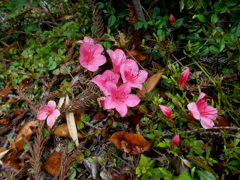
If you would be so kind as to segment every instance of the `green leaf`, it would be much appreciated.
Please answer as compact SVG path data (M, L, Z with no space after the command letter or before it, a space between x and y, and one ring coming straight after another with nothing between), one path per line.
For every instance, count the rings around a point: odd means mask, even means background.
M225 44L225 39L223 37L220 42L220 45L219 52L222 52L223 48L224 50Z
M134 27L135 29L136 30L137 30L143 27L143 22L140 22L140 21L136 23Z
M140 160L140 161L138 166L143 167L145 167L147 163L147 161L146 157L142 154L141 153Z
M160 41L161 41L165 40L165 30L161 29L157 31L157 36L158 36Z
M177 177L174 178L174 180L191 180L192 179L189 173L185 171L182 171L182 174Z
M219 54L219 50L216 46L212 45L209 47L210 52L214 54Z
M188 155L186 156L188 160L192 161L193 163L209 172L217 179L218 179L218 175L216 173L210 166L205 164L201 159L195 156L191 155Z
M48 65L48 70L53 70L57 67L57 63L53 61L51 61Z
M103 45L106 50L110 49L111 47L111 43L108 41L101 41L100 44Z
M191 34L190 34L185 38L189 41L194 41L199 39L199 34L195 33Z
M68 144L68 148L67 152L70 153L74 148L75 144L72 142Z
M179 18L181 19L176 20L175 24L175 28L180 28L178 27L182 26L183 22L183 18Z
M48 132L46 128L44 128L41 130L43 138L45 138L47 136Z
M207 21L205 17L203 15L199 14L198 13L197 17L199 21L205 23Z
M110 27L114 25L116 21L116 17L113 15L111 15L108 20L108 27Z
M69 176L68 177L69 180L74 180L77 174L76 169L73 169L68 171L70 173L67 173L71 175Z
M91 151L87 150L84 152L85 156L87 156L87 157L91 155Z
M180 6L180 10L181 14L183 9L184 9L184 4L185 6L184 1L185 0L182 0L179 2Z
M196 171L200 179L201 180L216 180L216 178L212 175L213 174L207 171L202 171L198 170Z
M213 14L211 17L211 22L213 25L218 21L218 17L217 14Z
M85 122L89 122L91 120L91 116L87 114L85 114L81 116L82 121Z
M77 129L80 130L84 128L84 123L81 121L77 123Z
M24 144L23 146L24 152L28 152L29 150L27 144Z

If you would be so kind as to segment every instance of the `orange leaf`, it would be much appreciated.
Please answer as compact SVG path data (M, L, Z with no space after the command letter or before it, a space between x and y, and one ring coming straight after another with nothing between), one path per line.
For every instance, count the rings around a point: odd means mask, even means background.
M135 50L132 50L128 52L139 62L142 61L146 59L146 56Z
M29 141L30 139L32 134L36 133L36 128L38 127L39 121L35 120L37 121L30 121L25 124L24 125L19 132L19 133L15 141L11 146L10 148L13 149L17 148L17 151L19 151L23 149L23 146L25 143L24 139L22 137L23 134Z
M162 72L158 71L160 72L158 72L149 78L146 82L146 86L143 86L143 87L137 94L138 97L145 97L145 93L147 93L147 94L155 88L161 78L162 74Z
M0 124L6 125L9 124L9 120L11 117L12 116L9 116L5 117L1 119L0 120Z
M53 177L57 174L60 168L61 162L61 153L60 153L56 151L54 151L50 156L44 163L42 166L43 170L47 172L47 173Z
M64 123L60 125L54 130L54 134L58 136L69 138L71 138L71 136L68 128L67 123ZM77 134L79 139L83 139L83 136L78 132Z
M142 153L149 150L151 145L152 141L148 141L144 139L142 135L138 134L123 132L115 132L117 133L113 134L109 140L111 142L118 148L122 151L123 151L132 155L134 155Z
M19 162L18 164L17 161L14 161L15 157L16 159L16 154L12 154L9 158L4 161L2 167L2 171L6 171L6 172L10 170L12 172L15 174L20 170Z
M99 111L99 112L94 115L93 120L98 120L96 121L102 120L106 117L103 113Z
M9 87L0 91L0 96L3 101L6 101L6 96L7 98L8 92L13 88Z

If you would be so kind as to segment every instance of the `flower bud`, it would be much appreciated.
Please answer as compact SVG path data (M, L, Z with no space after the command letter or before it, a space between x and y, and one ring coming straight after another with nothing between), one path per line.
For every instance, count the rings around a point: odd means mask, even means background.
M183 71L181 75L180 74L179 85L180 89L184 89L185 85L186 81L187 82L189 75L189 68L187 68L187 69Z
M176 21L174 16L172 15L174 14L170 14L169 20L172 26L176 25L175 24L175 20Z
M171 118L171 109L169 107L161 105L159 105L160 108L163 114L168 117L169 121Z
M178 145L180 141L180 137L178 133L177 135L172 138L171 142L171 146L177 146Z

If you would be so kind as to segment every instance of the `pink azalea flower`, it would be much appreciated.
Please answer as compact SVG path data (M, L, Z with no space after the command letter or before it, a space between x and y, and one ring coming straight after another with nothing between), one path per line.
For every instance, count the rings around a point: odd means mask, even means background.
M168 117L169 121L171 118L171 109L168 107L163 105L159 105L160 108L163 114Z
M94 40L92 38L88 37L84 37L84 39L83 40L75 41L78 43L89 43L90 45L94 45Z
M116 84L109 82L108 81L107 86L109 90L109 96L107 96L105 101L104 104L104 108L107 109L116 109L123 118L127 113L128 110L127 107L133 107L137 105L140 101L139 97L133 94L130 94L131 90L131 84L128 82L123 84L117 88Z
M178 145L180 141L180 137L178 133L177 135L172 138L171 142L171 146L177 146Z
M174 14L170 14L169 20L172 25L174 26L175 25L175 21L176 21L174 16L172 15Z
M47 122L48 126L52 127L54 125L56 117L57 118L60 114L60 112L57 108L56 110L56 105L55 101L50 101L49 100L48 105L45 105L41 106L37 115L37 119L40 120L45 120L47 117Z
M123 82L123 83L128 82L130 82L132 87L139 88L137 89L142 89L142 85L139 83L144 83L147 78L148 74L147 72L143 70L139 70L139 68L136 62L132 60L129 60L129 61L125 63L121 66L120 71Z
M117 49L114 51L110 49L108 50L107 51L107 52L109 55L112 61L113 67L114 74L115 72L116 74L120 73L120 68L122 64L126 61L127 61L127 59L124 52L120 49Z
M100 44L92 45L88 43L83 42L83 43L80 47L80 56L79 61L81 65L90 71L92 71L93 72L98 70L100 66L106 63L106 59L105 56L101 55L104 49Z
M213 119L214 121L217 117L218 111L217 109L207 105L207 102L204 97L205 97L206 94L201 92L196 103L191 103L187 106L190 112L193 114L194 118L200 120L200 122L203 127L203 128L207 129L214 126L214 124Z
M180 89L184 89L185 85L186 81L187 82L189 75L189 71L190 71L188 67L187 69L182 72L180 76L179 83L179 85Z
M108 88L106 87L106 83L109 82L113 82L111 83L117 84L118 80L119 80L120 76L119 74L115 74L110 70L106 70L102 75L98 75L93 78L92 81L93 82L99 86L99 87L107 97L108 93Z

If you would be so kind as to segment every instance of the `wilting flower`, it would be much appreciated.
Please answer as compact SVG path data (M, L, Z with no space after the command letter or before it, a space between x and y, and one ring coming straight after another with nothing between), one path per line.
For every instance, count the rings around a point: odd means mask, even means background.
M167 117L170 121L171 117L171 109L168 107L163 105L159 105L160 108L162 112L166 117L167 115Z
M130 82L131 86L140 89L142 89L142 85L139 83L144 83L147 78L148 74L147 72L143 70L139 70L139 68L136 62L132 60L129 60L121 66L120 71L122 79L124 83L126 82Z
M114 73L118 74L120 72L120 68L122 64L126 61L127 61L127 59L124 52L120 49L117 49L114 51L110 49L108 50L107 51L107 52L109 55L112 61L113 67L113 69Z
M176 21L174 16L172 15L174 14L170 14L169 20L172 25L174 26L175 25L175 21Z
M37 115L37 119L40 120L45 120L47 117L47 125L51 127L54 125L55 121L60 114L60 112L57 108L56 110L56 105L55 101L50 101L49 100L48 105L45 105L41 106Z
M179 83L179 85L180 89L184 89L185 85L186 81L187 82L189 75L189 71L190 71L188 67L187 69L182 72L180 76Z
M133 107L137 105L140 101L139 97L133 94L130 94L131 90L131 84L128 82L123 84L117 88L116 84L115 84L111 82L107 82L107 84L106 84L108 88L109 96L107 96L105 101L104 104L104 108L107 109L116 109L123 118L127 113L128 110L127 107Z
M102 46L103 45L97 44L93 45L86 42L82 42L84 43L80 46L80 56L79 61L81 65L90 71L92 71L93 72L98 70L100 66L106 63L106 57L101 54L102 53L104 49Z
M207 105L207 102L204 97L205 97L206 94L201 92L196 103L191 103L187 106L190 112L193 114L194 118L200 120L200 122L203 127L203 128L207 129L214 126L214 124L213 119L214 121L217 117L218 111L217 109Z
M177 135L172 138L171 142L171 146L175 146L179 144L180 140L180 137L178 133Z
M108 88L106 87L106 83L109 82L113 82L111 83L117 84L118 81L120 77L120 75L118 74L113 73L111 70L106 70L102 75L98 75L93 78L92 81L93 82L99 86L99 87L107 97L108 93Z
M90 45L94 45L94 40L92 38L88 37L84 37L84 39L83 40L75 41L78 43L89 43Z

